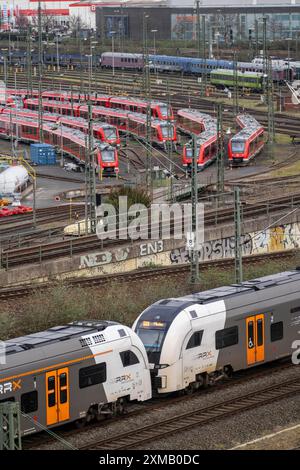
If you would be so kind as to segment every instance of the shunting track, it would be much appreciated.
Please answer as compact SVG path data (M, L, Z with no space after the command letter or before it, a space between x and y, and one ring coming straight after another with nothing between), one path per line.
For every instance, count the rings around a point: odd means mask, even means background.
M213 385L190 394L177 394L167 397L160 397L154 398L149 401L136 404L130 404L125 414L114 416L113 421L107 420L93 421L87 424L79 431L75 426L71 425L60 426L58 433L59 438L67 439L80 433L82 436L86 436L90 431L99 428L105 427L110 424L119 421L123 422L125 420L165 408L182 403L190 399L213 394L221 389L224 390L242 384L255 379L268 377L270 373L274 374L279 373L286 369L295 368L288 356L278 361L262 364L254 368L245 369L239 372L235 372L231 378L224 378ZM34 449L41 445L49 444L53 443L53 438L43 432L37 434L29 435L24 437L23 446L24 449Z
M147 426L138 427L133 430L113 436L107 439L99 440L79 448L81 450L115 450L128 449L147 444L154 440L168 437L173 434L185 431L194 427L206 425L221 419L225 419L239 413L260 407L281 399L287 398L300 392L300 378L295 379L283 382L277 385L268 386L234 398L230 400L226 400L213 405L173 416L173 417L159 421Z

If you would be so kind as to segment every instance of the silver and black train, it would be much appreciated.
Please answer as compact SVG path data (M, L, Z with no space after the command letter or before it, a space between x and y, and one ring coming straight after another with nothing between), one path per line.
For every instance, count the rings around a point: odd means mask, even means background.
M132 327L145 345L151 370L153 389L159 393L167 393L187 389L195 389L207 383L212 383L225 375L229 375L233 372L291 355L293 342L300 331L300 269L261 278L235 285L217 288L180 298L161 300L148 307L138 318Z

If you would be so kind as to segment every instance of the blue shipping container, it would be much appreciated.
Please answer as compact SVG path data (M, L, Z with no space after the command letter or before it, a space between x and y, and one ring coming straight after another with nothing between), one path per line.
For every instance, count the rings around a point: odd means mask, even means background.
M35 143L37 144L31 144L30 147L30 153L31 161L36 164L39 165L55 165L56 163L56 153L54 148L52 145L40 143Z

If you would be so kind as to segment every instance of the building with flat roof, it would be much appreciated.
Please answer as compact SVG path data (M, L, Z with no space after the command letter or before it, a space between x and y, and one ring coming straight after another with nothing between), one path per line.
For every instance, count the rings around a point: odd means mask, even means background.
M257 35L261 35L261 21L264 14L267 18L267 36L269 40L275 40L287 38L297 38L300 33L300 0L231 0L230 4L224 0L202 0L199 9L201 15L205 15L208 33L212 39L220 41L251 40ZM117 35L125 35L128 39L137 40L142 40L142 26L144 13L148 14L148 31L156 30L156 39L174 39L191 40L196 38L196 6L194 1L188 0L144 1L124 0L110 5L99 0L96 4L96 27L99 35L104 38L110 37L112 30Z

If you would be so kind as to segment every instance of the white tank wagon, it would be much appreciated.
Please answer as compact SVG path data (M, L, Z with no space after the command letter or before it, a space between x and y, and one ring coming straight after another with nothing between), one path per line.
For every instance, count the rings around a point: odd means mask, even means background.
M0 175L0 194L5 195L21 192L25 188L29 181L29 175L26 169L22 165L13 166L9 167L3 171Z

